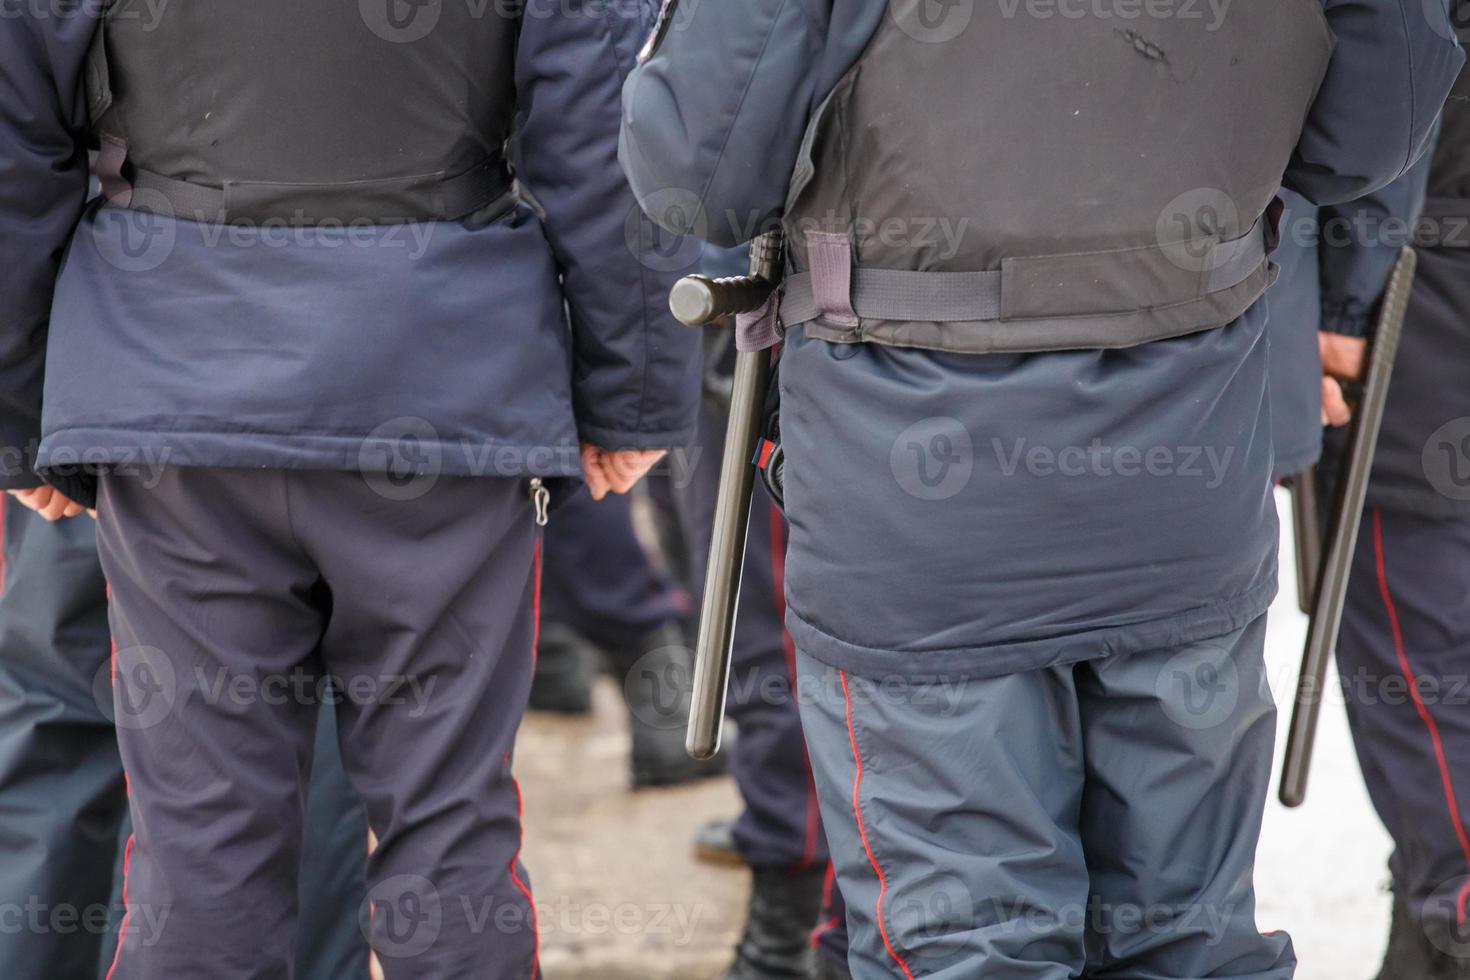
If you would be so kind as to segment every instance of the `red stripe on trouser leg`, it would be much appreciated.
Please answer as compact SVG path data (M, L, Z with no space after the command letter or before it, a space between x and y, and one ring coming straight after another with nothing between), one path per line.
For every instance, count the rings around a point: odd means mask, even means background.
M1443 743L1438 727L1423 700L1418 688L1416 676L1408 660L1396 607L1387 581L1385 555L1380 508L1374 507L1372 512L1375 558L1378 586L1390 625L1396 656L1407 683L1415 709L1426 728L1430 737L1452 825L1470 871L1470 843L1458 805ZM1460 926L1466 923L1466 899L1470 892L1470 878L1468 878L1457 894L1457 919Z
M122 899L125 909L124 916L119 927L118 936L113 958L106 975L106 980L112 980L119 961L123 942L132 912L131 908L128 904L128 875L134 840L134 836L130 834L125 845L123 868Z
M518 867L519 859L524 842L523 811L523 800L519 781L512 775L512 784L515 790L519 836L517 848L509 864L509 872L512 882L525 898L530 910L530 919L533 932L533 961L531 980L536 980L539 973L539 928L536 909L531 888L520 877ZM541 540L539 536L533 550L532 573L533 578L532 599L533 632L531 653L533 662L536 658L539 639L542 557ZM510 753L506 752L506 764L511 764Z
M531 889L520 877L517 866L524 839L524 831L522 826L516 852L512 857L509 867L511 880L524 896L530 909L530 919L533 932L533 960L531 980L536 980L539 973L539 928L536 909ZM515 789L518 822L523 814L522 796L518 781L512 775L512 783Z
M128 902L128 875L135 834L130 834L125 845L122 875L122 899L125 911L119 926L118 935L113 958L107 972L105 980L112 980L120 958L123 943L132 914L132 910ZM116 689L116 638L110 636L110 652L109 669L112 686ZM124 769L125 795L130 798L131 792L130 780ZM105 586L105 597L110 602L110 586Z
M913 980L912 973L891 944L883 919L883 901L886 894L886 879L870 845L860 807L860 790L863 773L863 766L856 740L851 701L846 673L839 671L845 704L846 722L856 768L852 796L852 807L867 858L879 881L879 891L875 911L878 929L886 950L908 980Z

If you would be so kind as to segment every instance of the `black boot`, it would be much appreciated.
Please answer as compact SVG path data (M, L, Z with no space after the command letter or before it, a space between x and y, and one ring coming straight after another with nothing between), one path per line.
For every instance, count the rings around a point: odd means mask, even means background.
M696 833L694 850L696 859L703 863L724 866L743 866L745 862L743 856L737 848L733 835L733 822L729 820L713 820L702 825Z
M726 766L723 753L708 761L696 761L687 754L684 746L691 698L692 654L685 632L678 624L668 624L650 633L629 649L610 649L607 656L621 679L632 735L632 776L634 789L675 785L724 773Z
M1432 944L1421 923L1411 916L1406 902L1395 893L1387 951L1376 980L1427 980L1431 975L1431 969L1438 952Z
M577 715L589 714L591 710L591 685L596 652L573 628L549 620L540 626L529 704L531 710Z
M816 955L811 944L811 934L820 911L825 868L792 875L781 869L758 869L753 869L752 885L744 932L736 948L735 959L724 980L806 980L810 977Z

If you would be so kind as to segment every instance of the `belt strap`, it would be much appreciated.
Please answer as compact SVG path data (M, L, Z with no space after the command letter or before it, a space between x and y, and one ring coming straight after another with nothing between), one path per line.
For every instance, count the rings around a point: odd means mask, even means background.
M299 226L366 221L376 224L454 220L486 208L499 200L513 201L511 177L502 161L491 158L453 177L431 174L400 178L319 184L225 181L223 188L180 180L132 167L130 193L109 196L110 201L119 206L208 223L250 223L277 222Z
M780 319L788 327L819 318L828 319L831 310L852 310L861 319L936 323L1001 320L1008 276L1007 269L975 272L933 272L857 267L850 270L850 296L847 304L836 303L830 294L841 285L841 276L831 276L834 257L832 245L824 237L814 243L808 235L813 270L786 277ZM1177 266L1180 277L1195 278L1196 296L1237 286L1261 266L1268 252L1268 221L1258 221L1245 236L1214 244L1201 269L1190 269L1188 261ZM1045 257L1027 259L1026 279L1045 278ZM1085 259L1096 266L1100 274L1106 274L1109 257L1126 253L1098 253ZM1059 262L1066 262L1069 272L1077 268L1077 256L1057 256ZM1139 296L1138 310L1152 305L1146 296ZM1122 311L1097 309L1099 315ZM844 251L850 262L850 244Z

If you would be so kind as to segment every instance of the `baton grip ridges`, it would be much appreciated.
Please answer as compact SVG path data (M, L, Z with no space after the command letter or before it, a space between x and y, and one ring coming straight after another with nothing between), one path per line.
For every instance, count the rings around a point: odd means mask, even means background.
M701 275L691 275L679 280L671 290L669 298L670 310L679 321L689 326L706 326L719 319L757 310L764 304L774 288L773 284L764 277L750 275L720 278L716 279Z

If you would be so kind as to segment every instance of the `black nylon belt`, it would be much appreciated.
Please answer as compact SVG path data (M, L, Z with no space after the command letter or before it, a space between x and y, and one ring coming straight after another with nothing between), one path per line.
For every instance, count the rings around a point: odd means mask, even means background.
M851 308L864 320L947 322L994 321L1003 317L1003 281L1006 275L1002 270L971 272L933 272L857 267L851 270ZM1249 232L1234 240L1217 243L1208 270L1193 271L1181 270L1181 275L1195 277L1200 294L1234 287L1255 272L1266 258L1266 222L1258 222ZM787 328L822 316L810 271L786 277L781 307L781 321ZM1099 261L1105 264L1107 253L1100 253Z

